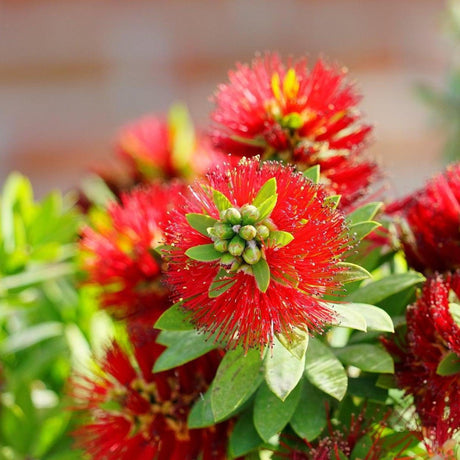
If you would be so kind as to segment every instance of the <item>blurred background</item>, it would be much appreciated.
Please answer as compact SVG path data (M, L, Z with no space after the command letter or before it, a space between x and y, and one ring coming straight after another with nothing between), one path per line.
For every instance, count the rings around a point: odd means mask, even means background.
M375 127L371 151L387 168L394 196L415 188L441 167L442 153L448 134L445 127L436 122L439 114L429 108L415 92L416 85L422 83L443 92L455 61L455 42L452 31L446 32L448 2L437 0L331 0L327 1L303 0L238 0L100 1L88 0L71 1L13 0L0 2L0 177L2 181L9 171L18 170L29 176L39 196L56 187L65 190L73 186L92 164L113 162L113 138L121 125L146 113L166 111L172 102L181 101L187 104L197 125L205 128L212 107L209 98L217 84L226 80L226 72L237 61L249 61L256 51L277 50L284 55L323 55L348 67L351 77L364 97L361 108ZM451 14L459 4L450 1ZM425 99L434 98L425 91Z

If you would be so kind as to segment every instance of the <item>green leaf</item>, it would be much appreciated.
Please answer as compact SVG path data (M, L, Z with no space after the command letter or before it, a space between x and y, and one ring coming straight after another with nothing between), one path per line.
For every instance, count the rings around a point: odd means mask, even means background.
M156 329L165 330L181 331L190 330L194 329L194 325L189 322L187 314L182 307L182 302L177 302L162 314L157 321L154 326Z
M293 390L284 402L279 399L264 382L260 387L256 395L254 406L254 424L257 431L263 440L268 441L274 435L280 432L289 422L296 409L300 397L301 387L301 383Z
M375 447L375 440L368 434L363 435L356 443L351 454L350 460L356 460L365 459L372 451Z
M453 352L448 352L442 359L438 365L436 372L439 375L444 376L448 376L460 373L460 358L457 354Z
M305 365L304 357L299 359L292 354L275 338L272 350L267 355L264 362L265 372L265 380L269 388L277 397L283 401L287 398L293 389L295 388L302 377L304 371Z
M260 351L255 349L250 349L245 356L243 348L238 348L227 352L220 364L213 382L213 386L211 396L212 409L216 422L224 419L239 407L256 391L263 379L263 366Z
M360 314L365 319L368 330L372 330L386 332L394 332L394 327L393 322L390 316L387 312L380 308L372 305L360 303L350 303L346 304L348 309Z
M451 303L453 302L449 303L449 311L453 318L456 324L460 326L460 305L456 303Z
M240 457L245 455L262 444L263 442L256 430L254 426L252 411L247 411L239 417L230 436L229 443L229 447L230 453L233 458Z
M201 234L205 236L209 237L207 230L208 227L213 227L217 220L209 216L202 214L192 213L188 213L185 217L190 226Z
M373 221L365 221L350 225L349 232L353 238L357 241L359 241L381 225L380 223Z
M347 375L344 368L329 347L316 338L310 338L309 348L306 354L306 361L305 374L311 383L324 392L339 400L343 398L347 389Z
M266 292L268 288L270 281L270 270L268 265L265 259L261 258L256 264L252 265L252 271L256 281L258 288L261 292Z
M59 322L53 322L44 322L28 327L10 335L5 339L3 341L0 350L2 354L15 353L37 344L38 343L51 338L61 336L63 333L63 325Z
M364 268L358 265L351 263L344 262L340 262L336 265L347 270L337 273L336 278L343 283L347 283L367 279L372 277L370 273Z
M382 202L371 202L373 203L368 203L360 207L349 214L347 218L351 225L367 221L371 221L375 216L381 208L383 204Z
M298 328L294 328L288 335L278 334L277 338L282 345L295 357L299 360L303 359L305 355L308 346L309 340L309 336L308 331Z
M164 351L158 358L155 363L153 370L155 372L159 372L176 367L193 360L203 355L216 348L218 346L211 340L207 340L203 335L195 331L181 331L178 340Z
M294 238L292 234L288 232L282 231L271 231L269 236L268 239L268 244L271 246L283 247L289 244Z
M347 365L352 365L366 372L379 373L394 373L394 365L391 356L382 348L376 345L368 344L358 344L345 347L336 351L336 356Z
M377 382L378 378L376 374L372 375L361 375L357 378L350 378L349 380L347 394L353 396L354 396L379 403L383 403L387 400L388 396L388 391L377 386ZM392 376L392 374L379 374L384 375Z
M316 165L311 167L303 172L303 176L311 180L314 184L318 184L320 179L320 165Z
M189 168L191 161L192 155L194 151L196 142L194 127L187 109L183 104L174 104L171 108L168 114L168 123L170 139L172 139L172 162L176 169L181 170Z
M261 221L269 216L275 207L277 202L278 195L275 192L275 194L268 198L260 204L257 208L258 209L260 214L259 217L259 221Z
M369 304L373 305L377 304L383 300L412 286L422 283L425 279L420 273L413 272L389 275L379 280L366 284L345 298L349 301Z
M213 244L203 244L205 245L200 245L189 248L185 253L188 257L194 260L206 262L220 259L222 257L222 253L216 251Z
M236 282L235 276L232 274L230 274L225 270L221 268L212 282L209 288L208 295L209 298L215 298L219 296L225 292L233 286Z
M221 212L229 208L233 207L233 206L229 199L223 194L217 190L213 189L213 199L214 203L219 211L220 212Z
M263 202L271 197L276 194L277 190L277 185L276 178L273 177L265 182L265 183L260 189L255 198L251 204L254 206L259 207Z
M302 388L298 405L290 421L290 425L298 436L310 442L319 436L326 425L327 419L326 404L327 398L324 393L315 388L308 380L303 379L302 384Z
M100 207L105 208L107 207L108 203L117 201L117 199L113 192L110 189L105 181L99 176L95 174L89 174L91 175L86 175L80 183L80 186L84 194L89 200L91 202Z
M336 326L350 328L362 331L367 331L367 324L365 318L359 313L348 307L353 304L328 304L337 314L334 319L332 324Z
M337 208L339 204L341 199L341 195L329 195L331 196L327 196L324 200L324 204L332 208L332 209L336 209Z
M193 406L189 414L187 422L188 428L193 429L208 427L214 425L215 423L214 415L212 409L211 402L212 384L208 389L208 391L197 400Z

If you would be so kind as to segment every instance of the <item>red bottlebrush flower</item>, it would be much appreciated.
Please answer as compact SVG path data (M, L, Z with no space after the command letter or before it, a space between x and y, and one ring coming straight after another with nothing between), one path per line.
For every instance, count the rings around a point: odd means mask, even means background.
M88 273L88 282L102 288L101 299L101 306L106 309L118 319L149 316L153 320L169 306L168 298L169 292L163 284L161 262L159 255L154 251L160 244L164 235L160 225L166 218L166 213L174 204L180 192L185 191L185 186L179 183L175 183L168 186L156 184L144 189L138 189L129 194L122 194L120 203L113 203L108 210L107 221L96 223L96 228L85 228L80 246L83 252L83 267Z
M409 265L415 269L429 274L435 271L445 271L454 270L460 267L460 163L450 165L443 174L439 174L429 181L424 188L401 200L395 202L388 206L386 213L395 217L403 248Z
M460 295L460 272L443 278L440 274L429 278L415 304L408 307L407 314L407 333L405 337L384 340L385 347L395 358L395 375L399 386L414 397L415 406L420 418L423 432L433 450L439 450L460 429L460 402L458 396L460 392L460 371L440 376L437 371L442 360L451 352L460 358L460 328L453 317L449 303Z
M365 449L367 453L361 451L359 457L363 460L379 460L387 457L391 452L393 460L408 460L413 457L402 456L409 443L404 437L387 443L384 437L387 418L392 414L390 409L377 424L372 420L365 418L364 411L358 414L351 414L351 419L348 426L334 427L328 418L328 429L329 433L311 442L297 438L291 440L289 435L281 435L280 450L272 458L278 460L286 459L293 460L341 460L345 458L355 458L353 452L356 447Z
M170 221L166 233L166 242L171 246L167 277L175 301L182 301L185 309L191 312L191 319L198 328L231 346L241 344L246 348L271 344L275 334L290 334L294 327L319 330L334 317L331 309L321 300L322 296L342 287L337 275L344 269L338 263L349 246L349 238L345 230L344 215L325 203L324 190L288 167L276 162L259 163L257 159L243 159L235 169L228 170L217 168L191 186L191 192L170 215Z
M372 128L363 123L356 106L360 98L344 79L345 71L318 60L312 70L308 70L306 58L295 61L289 60L286 66L275 52L254 58L251 66L238 64L236 70L229 72L229 83L220 85L214 99L217 106L211 116L216 125L211 134L216 147L226 153L231 153L238 156L261 155L262 159L274 159L296 164L301 171L319 163L321 169L322 179L330 194L342 194L341 207L349 206L364 194L367 187L380 176L376 164L363 157L362 148Z
M149 181L155 178L169 179L174 178L192 178L203 173L217 162L222 162L223 155L215 151L206 137L201 136L195 137L195 133L185 109L176 107L171 110L171 116L167 119L159 116L149 115L124 127L120 131L117 142L117 149L122 158L131 165L132 173L141 182Z
M76 376L72 382L72 395L75 401L75 408L85 417L85 423L74 432L77 446L96 460L194 460L198 458L205 460L225 460L228 435L230 424L225 422L209 428L189 429L186 422L192 405L208 387L220 361L220 352L214 351L174 370L152 373L153 364L165 348L155 342L157 332L150 328L139 328L131 336L133 343L132 355L123 350L118 343L113 342L102 361L98 372L92 377Z

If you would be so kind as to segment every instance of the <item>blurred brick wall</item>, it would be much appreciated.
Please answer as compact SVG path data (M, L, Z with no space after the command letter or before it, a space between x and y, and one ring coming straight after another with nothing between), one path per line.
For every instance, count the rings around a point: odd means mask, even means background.
M440 33L440 20L444 5L441 0L333 0L323 1L301 0L241 0L99 1L80 0L76 1L13 1L0 3L0 179L15 168L29 175L41 194L53 187L66 188L76 182L90 163L110 160L112 137L121 124L145 113L165 111L172 102L179 100L187 103L196 121L204 127L211 107L208 98L218 83L225 80L227 70L238 60L249 60L257 50L273 49L296 56L307 53L314 58L320 53L347 66L364 96L362 108L376 127L372 152L382 159L398 194L417 186L437 168L443 137L430 126L428 110L414 97L413 86L418 80L441 86L449 59L449 46Z

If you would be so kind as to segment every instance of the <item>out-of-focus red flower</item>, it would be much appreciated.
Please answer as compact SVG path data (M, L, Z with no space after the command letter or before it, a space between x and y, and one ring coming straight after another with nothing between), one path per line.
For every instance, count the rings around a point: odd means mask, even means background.
M445 172L436 176L429 181L426 186L407 197L390 204L385 211L389 215L395 217L402 245L409 265L415 269L425 273L454 270L460 267L460 162L448 167Z
M74 433L76 444L95 460L194 460L198 458L205 460L225 460L230 422L224 422L209 428L189 429L186 422L192 405L207 389L215 373L221 357L219 351L213 351L191 362L171 370L157 373L152 372L153 364L165 348L155 342L157 332L151 328L138 328L131 336L133 351L130 355L117 342L113 342L99 365L99 371L90 377L76 376L72 382L72 393L75 403L74 409L80 411L84 422Z
M88 282L101 288L101 307L106 309L118 319L141 317L150 317L151 322L169 306L168 298L169 292L163 284L161 257L156 251L164 237L160 224L166 220L167 211L173 207L180 193L185 190L185 186L178 182L168 185L155 184L121 196L121 203L114 203L109 206L105 219L95 222L95 228L85 227L80 245L82 252L83 267L88 275Z
M415 304L408 307L407 314L407 333L405 337L398 337L384 340L385 347L395 358L395 375L399 386L414 397L415 406L420 418L423 433L434 451L442 449L460 428L460 372L439 376L437 369L442 360L450 353L454 353L460 358L460 328L453 317L449 303L460 295L460 272L446 277L435 275L429 278Z
M196 137L193 128L189 121L184 119L184 114L179 122L175 120L179 117L171 117L167 119L160 116L149 115L121 128L119 133L116 146L119 153L130 165L133 173L142 181L158 178L167 179L178 178L192 178L203 173L217 161L221 161L222 157L212 147L208 139L203 136Z
M319 163L321 168L322 180L330 194L342 194L341 207L349 206L365 193L368 186L380 176L377 165L363 155L362 149L371 130L370 126L364 123L356 106L360 98L349 83L345 81L345 70L327 64L320 58L310 72L306 59L290 60L285 65L276 53L267 53L263 56L256 56L251 66L238 64L236 71L229 71L229 83L219 85L214 98L216 107L211 116L215 124L211 134L215 146L223 152L241 156L260 155L263 160L274 159L296 164L301 171Z
M342 287L337 275L344 270L338 263L350 245L343 214L327 204L322 187L315 185L290 167L274 162L259 163L257 159L243 159L234 169L217 168L208 173L205 179L196 181L187 197L171 212L166 241L171 246L167 277L175 301L183 301L183 307L191 313L191 318L198 328L231 346L241 344L246 348L271 344L276 333L290 337L293 328L319 330L334 317L332 311L321 298ZM190 216L205 219L201 232L192 227L189 222ZM261 204L260 193L269 186L277 189ZM193 256L203 248L210 257ZM225 211L220 212L216 204L227 203Z

